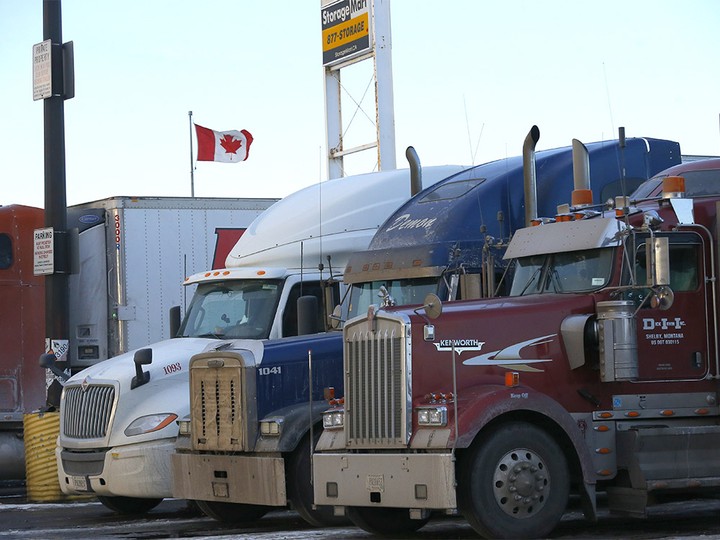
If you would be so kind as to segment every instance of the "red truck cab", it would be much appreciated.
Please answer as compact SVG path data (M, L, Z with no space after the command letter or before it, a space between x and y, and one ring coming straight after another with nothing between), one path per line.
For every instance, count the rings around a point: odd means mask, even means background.
M0 206L0 464L0 479L17 479L19 471L24 470L22 434L23 415L39 408L46 404L45 370L40 367L38 359L44 351L45 297L44 278L33 274L33 229L43 227L43 209L19 205Z

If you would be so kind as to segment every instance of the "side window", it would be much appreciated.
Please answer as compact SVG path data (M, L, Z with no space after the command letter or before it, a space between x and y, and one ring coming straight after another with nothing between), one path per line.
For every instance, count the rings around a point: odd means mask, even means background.
M4 269L8 269L13 264L13 260L12 243L11 238L6 234L0 232L0 270Z
M693 291L697 289L699 281L698 278L698 258L697 251L700 247L695 244L671 244L669 261L670 263L670 286L674 292ZM643 284L646 280L646 268L645 243L638 250L636 257L636 276L638 283Z
M323 298L321 286L319 282L305 282L295 284L290 291L288 295L288 300L283 313L282 325L284 337L293 336L298 336L297 301L300 296L312 295L318 299L318 328L324 328L323 311Z
M697 289L698 285L698 262L697 252L698 246L692 245L678 245L671 246L670 255L670 279L671 287L676 291L693 291Z

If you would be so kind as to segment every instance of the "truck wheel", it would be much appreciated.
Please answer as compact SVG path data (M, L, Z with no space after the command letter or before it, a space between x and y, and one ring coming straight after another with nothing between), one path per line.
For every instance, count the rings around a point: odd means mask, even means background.
M293 509L298 512L302 519L315 527L334 526L344 525L349 523L348 519L343 516L334 516L332 507L320 506L313 509L313 502L314 498L311 474L311 461L309 443L310 434L307 433L287 460L287 485L288 497L292 504ZM316 428L314 432L315 444L319 438L321 430Z
M567 505L569 494L569 476L567 464L561 449L548 433L530 424L522 422L515 422L501 426L481 439L471 451L458 473L458 494L460 509L472 527L481 535L491 538L532 538L545 537L559 522Z
M160 498L138 498L119 496L97 496L98 499L104 506L113 511L122 514L143 514L156 507L164 499Z
M426 524L430 518L418 519L411 519L409 513L409 509L379 507L375 508L365 507L347 507L348 516L353 523L364 530L373 534L392 537L412 533L418 530Z
M270 507L246 504L196 500L198 507L208 516L219 521L231 523L246 523L259 519L269 511Z

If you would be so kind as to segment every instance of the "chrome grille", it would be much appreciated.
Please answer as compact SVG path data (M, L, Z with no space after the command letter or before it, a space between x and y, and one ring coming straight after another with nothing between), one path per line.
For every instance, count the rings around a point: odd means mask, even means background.
M97 439L106 437L115 399L115 388L110 385L89 385L84 388L80 385L65 387L62 415L63 421L62 430L65 437L81 439Z
M238 357L232 358L218 358L208 353L196 357L191 364L190 373L191 401L191 429L193 440L193 448L197 450L220 451L247 451L246 424L243 420L243 381L244 381L242 360Z
M345 326L345 360L346 364L345 401L347 438L348 448L382 448L404 446L408 443L410 429L408 412L409 378L405 351L407 350L405 325L400 320L382 318L370 323L365 318Z

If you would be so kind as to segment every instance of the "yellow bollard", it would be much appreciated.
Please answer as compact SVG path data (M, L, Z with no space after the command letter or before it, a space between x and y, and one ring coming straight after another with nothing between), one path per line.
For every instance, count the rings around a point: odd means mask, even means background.
M37 502L45 502L66 500L66 496L62 492L59 485L57 464L55 455L56 441L59 435L59 412L36 412L24 415L23 422L24 432L27 500Z

